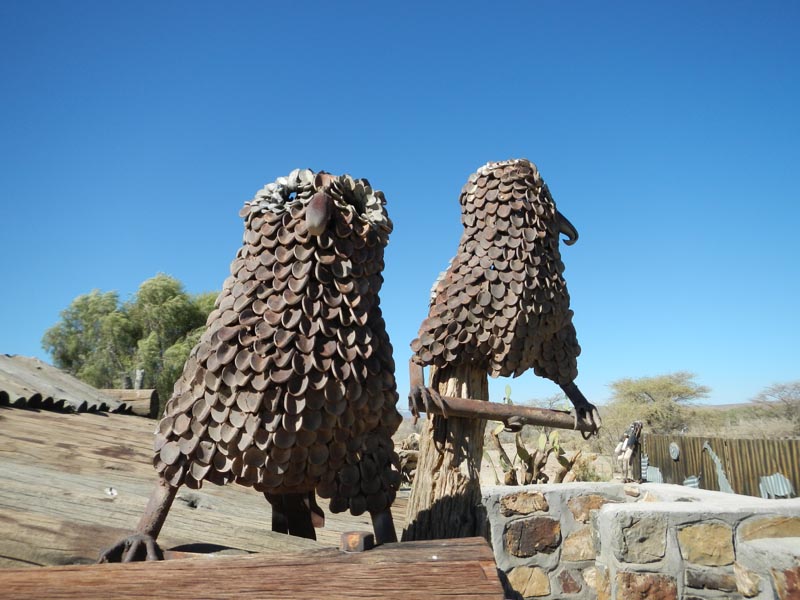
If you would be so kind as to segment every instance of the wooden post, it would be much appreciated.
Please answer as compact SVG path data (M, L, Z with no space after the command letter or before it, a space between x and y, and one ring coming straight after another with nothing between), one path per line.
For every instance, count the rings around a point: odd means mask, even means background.
M417 469L407 510L407 526L402 537L403 541L470 537L484 535L485 517L480 499L480 474L486 420L453 417L446 419L437 415L424 421ZM451 396L488 401L488 379L485 368L477 368L473 365L461 364L437 369L432 366L430 387L443 396Z
M159 397L156 389L101 389L102 392L112 396L122 402L126 403L131 407L134 414L154 419L158 417L159 407Z

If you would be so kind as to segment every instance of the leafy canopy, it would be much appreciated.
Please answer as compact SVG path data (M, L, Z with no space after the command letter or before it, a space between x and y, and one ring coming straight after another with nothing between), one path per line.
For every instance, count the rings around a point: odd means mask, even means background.
M138 370L143 371L142 387L156 388L163 403L171 394L173 386L191 349L198 341L209 313L213 310L216 293L188 295L179 281L167 275L160 274L143 282L134 296L127 302L121 303L116 292L101 292L96 290L76 298L61 314L61 320L45 332L42 342L43 347L53 358L54 365L99 388L113 388L124 387L126 380L134 381Z
M686 428L692 413L685 405L693 400L707 397L711 389L694 381L695 375L688 372L677 372L669 374L634 379L628 378L619 379L609 384L612 391L611 405L628 415L633 420L640 420L647 424L651 432L658 433L678 432Z

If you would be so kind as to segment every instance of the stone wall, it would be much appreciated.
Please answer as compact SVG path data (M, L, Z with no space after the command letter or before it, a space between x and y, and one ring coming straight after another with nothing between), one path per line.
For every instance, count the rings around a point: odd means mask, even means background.
M489 534L499 569L505 572L510 586L523 598L614 599L662 599L771 598L800 598L800 500L768 500L662 484L577 483L515 487L484 487L483 498L489 520Z

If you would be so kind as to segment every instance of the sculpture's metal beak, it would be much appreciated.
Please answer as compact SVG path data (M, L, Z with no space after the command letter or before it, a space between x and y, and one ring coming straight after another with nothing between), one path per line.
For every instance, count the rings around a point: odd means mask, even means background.
M560 211L556 210L556 215L558 222L558 229L559 233L563 234L568 238L563 242L567 245L573 245L578 239L579 235L576 228L572 225L570 221L560 213Z
M326 228L332 213L332 200L325 191L318 191L309 201L306 210L306 225L309 233L315 236L319 236Z

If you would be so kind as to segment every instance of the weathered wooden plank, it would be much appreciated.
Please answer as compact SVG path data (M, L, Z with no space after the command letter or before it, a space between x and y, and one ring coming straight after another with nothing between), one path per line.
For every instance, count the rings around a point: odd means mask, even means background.
M43 565L81 564L95 562L101 549L133 531L157 480L151 461L153 421L130 415L68 414L0 407L0 568ZM251 552L289 551L338 545L341 532L348 530L372 530L369 516L334 515L327 512L327 502L319 500L326 513L326 528L316 530L319 543L274 533L271 529L271 508L261 494L251 489L233 485L222 487L207 485L201 490L180 489L159 540L164 549L197 542L237 548ZM405 509L405 497L401 495L393 508L397 528L402 528Z
M133 413L137 415L152 418L156 418L158 414L159 404L159 397L156 389L100 389L101 392L115 398L131 407Z
M216 599L230 598L347 600L362 598L407 599L411 597L440 598L503 598L503 593L488 544L478 537L457 540L388 544L363 553L347 554L331 549L314 552L303 552L281 557L256 555L237 557L202 558L148 563L59 567L0 570L0 598L32 600L46 597L55 600L102 598L108 600L127 598Z

